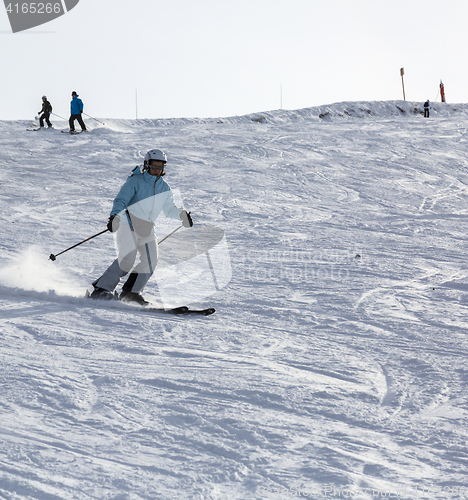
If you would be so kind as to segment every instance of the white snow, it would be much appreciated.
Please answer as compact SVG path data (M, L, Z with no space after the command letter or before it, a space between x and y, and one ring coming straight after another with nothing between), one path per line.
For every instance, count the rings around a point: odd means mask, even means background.
M466 498L468 493L466 423L468 415L467 266L468 104L434 104L429 120L422 117L422 103L394 101L338 104L294 111L278 111L217 119L106 120L104 126L87 119L91 133L72 136L53 130L26 132L29 122L0 121L0 249L0 498L8 500L93 500L317 498ZM106 233L50 261L48 257L104 229L114 196L143 153L157 146L169 155L167 181L178 190L195 223L224 229L232 266L232 280L218 292L194 307L216 307L217 313L207 318L152 315L115 303L111 307L81 297L115 257L112 236ZM148 298L158 297L154 277L145 291ZM174 228L162 220L157 233L162 237ZM56 128L65 128L67 123L54 120Z

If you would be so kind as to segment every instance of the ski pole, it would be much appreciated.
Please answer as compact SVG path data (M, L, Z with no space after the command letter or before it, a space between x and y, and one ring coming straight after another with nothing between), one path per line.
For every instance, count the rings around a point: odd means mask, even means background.
M52 112L51 114L65 121L69 121L67 119L60 116Z
M160 244L175 233L177 231L184 226L182 226L182 225L178 227L173 231L158 242L158 246Z
M50 260L55 261L57 256L58 256L82 244L96 237L109 231L109 229L107 229L94 235L76 244L57 254L51 254L49 257Z
M83 112L83 114L96 121L104 125L106 124L89 115Z

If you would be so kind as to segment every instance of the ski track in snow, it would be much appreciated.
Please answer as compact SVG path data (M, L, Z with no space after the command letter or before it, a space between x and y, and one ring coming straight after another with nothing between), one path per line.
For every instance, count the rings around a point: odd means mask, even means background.
M0 499L83 500L325 498L351 492L353 498L367 499L400 493L399 498L467 498L466 420L468 415L466 226L468 105L434 105L430 120L423 119L417 103L392 102L346 103L294 111L280 111L219 119L111 120L87 133L72 137L57 130L26 132L28 122L1 122L0 187L2 264L0 270ZM216 306L217 314L205 318L154 315L117 304L94 303L82 298L90 284L114 258L113 239L108 233L50 261L48 257L103 229L115 194L144 153L155 146L168 151L167 181L179 190L196 223L218 226L226 232L232 266L232 280L225 288L194 307ZM166 235L175 227L163 219L157 228L159 237ZM154 279L145 291L148 298L158 298Z

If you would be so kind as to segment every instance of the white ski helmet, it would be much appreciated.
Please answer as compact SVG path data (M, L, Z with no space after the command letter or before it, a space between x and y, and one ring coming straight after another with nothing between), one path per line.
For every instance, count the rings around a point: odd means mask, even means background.
M158 149L153 149L149 151L145 154L144 161L144 170L148 170L149 166L149 162L152 160L163 161L165 165L166 161L167 163L167 158L166 154L162 151ZM164 169L163 167L163 171L164 173Z
M144 160L145 160L145 164L150 162L148 161L153 160L157 160L162 161L166 163L167 161L167 157L165 153L159 149L152 149L146 153Z

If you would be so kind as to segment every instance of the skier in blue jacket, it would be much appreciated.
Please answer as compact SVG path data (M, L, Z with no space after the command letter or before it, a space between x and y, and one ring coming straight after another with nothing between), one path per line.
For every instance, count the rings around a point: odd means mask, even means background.
M86 132L87 130L82 117L83 110L84 106L82 101L79 97L75 90L72 93L72 99L70 107L71 115L69 119L70 133L74 133L75 131L74 121L77 120L80 126L81 126L82 132Z
M162 211L166 218L180 219L184 227L191 227L193 223L189 212L176 207L173 198L173 194L169 186L163 179L167 158L164 152L158 149L152 149L145 156L143 169L137 166L122 187L114 200L107 227L112 232L116 232L116 240L118 252L118 256L102 276L93 283L94 290L90 297L96 299L114 299L113 292L122 277L131 272L123 287L119 299L125 302L135 302L141 305L149 303L140 295L154 271L158 258L158 248L154 230L154 222ZM138 253L141 261L133 268Z

